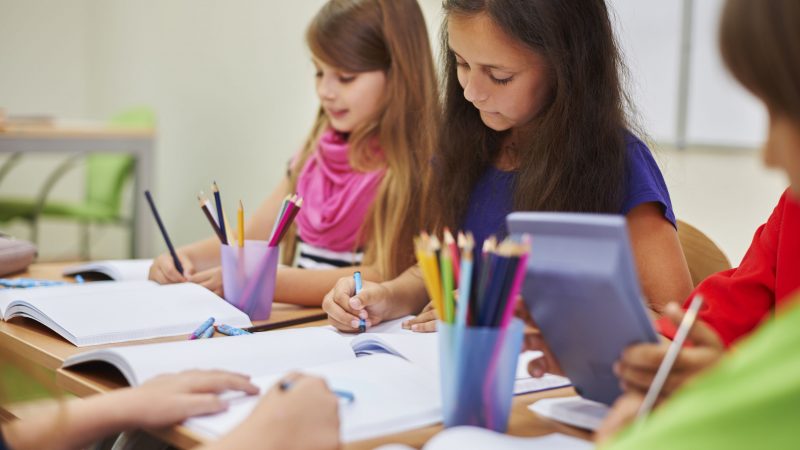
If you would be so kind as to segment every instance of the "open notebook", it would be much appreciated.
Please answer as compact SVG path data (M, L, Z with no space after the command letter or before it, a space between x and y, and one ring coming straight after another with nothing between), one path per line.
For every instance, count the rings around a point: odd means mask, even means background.
M116 366L131 385L138 385L162 373L193 369L221 368L250 375L263 390L267 389L288 372L298 370L324 377L332 388L352 391L356 401L340 406L343 441L348 442L415 428L439 422L441 418L438 378L423 352L406 351L413 347L422 347L431 336L387 333L365 333L353 338L343 336L325 327L273 331L242 336L103 349L74 355L65 361L64 366L68 367L91 361L103 361ZM185 425L200 434L212 437L227 433L247 416L258 400L254 397L243 397L232 400L230 409L224 413L187 420Z
M63 275L68 276L78 275L99 274L115 281L143 281L148 279L149 269L153 261L152 259L137 259L133 260L114 260L94 261L86 263L69 266L63 270Z
M315 327L274 331L244 336L101 349L72 356L65 361L65 368L96 360L116 366L131 386L136 386L160 374L192 369L225 369L250 375L256 384L266 389L287 372L297 370L325 377L333 388L353 391L358 399L354 404L342 405L342 430L345 440L358 440L419 427L440 421L439 369L438 336L434 333L414 333L400 328L401 319L376 326L370 332L357 335L340 333L331 327ZM253 397L234 401L227 413L188 420L187 425L204 435L217 436L225 433L246 417L257 401ZM539 380L528 377L524 367L534 354L522 354L515 389L516 393L550 389L569 385L569 380L551 374Z
M209 317L215 317L217 321L239 327L247 327L252 325L246 314L240 311L210 291L196 284L188 283L161 286L149 281L130 282L98 282L61 286L24 289L0 289L0 314L4 320L20 317L26 317L41 323L77 346L83 346L114 343L191 333L197 326Z

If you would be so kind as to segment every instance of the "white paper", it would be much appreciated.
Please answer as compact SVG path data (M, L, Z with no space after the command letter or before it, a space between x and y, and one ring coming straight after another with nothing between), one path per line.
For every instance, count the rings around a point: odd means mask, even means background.
M461 426L449 429L441 432L435 436L424 446L424 450L451 450L474 449L511 450L589 450L594 448L594 443L585 440L558 433L553 433L545 436L524 438L512 436L476 427Z
M111 260L95 261L87 263L70 266L64 269L63 275L68 276L92 272L102 273L115 281L143 281L148 279L149 269L153 263L153 259L136 259L134 260Z
M540 399L527 407L535 413L543 417L573 426L594 431L598 429L607 415L610 409L607 405L582 398L578 396L573 396L569 397Z

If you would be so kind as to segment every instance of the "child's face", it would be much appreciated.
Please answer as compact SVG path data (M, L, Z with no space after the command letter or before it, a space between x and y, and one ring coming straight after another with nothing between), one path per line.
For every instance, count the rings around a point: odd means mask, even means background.
M763 148L763 156L765 164L769 167L777 168L784 171L789 178L791 190L796 198L800 199L800 122L780 113L770 112L768 136Z
M316 73L316 90L322 106L333 128L338 131L345 133L352 132L355 128L376 116L381 107L386 83L386 74L382 71L375 71L354 73L344 72L313 57Z
M464 91L465 98L477 108L485 125L496 131L503 131L527 124L539 113L548 97L551 83L544 58L521 44L497 28L490 18L484 14L469 17L451 16L448 20L449 47L456 57L458 79Z

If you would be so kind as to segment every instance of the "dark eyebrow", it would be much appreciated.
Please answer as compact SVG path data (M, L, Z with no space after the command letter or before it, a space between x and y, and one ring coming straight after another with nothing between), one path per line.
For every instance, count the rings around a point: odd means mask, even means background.
M507 72L512 72L515 71L511 69L503 66L488 64L478 63L479 66L490 69L494 69ZM451 47L448 46L449 49L453 54L462 59L464 59L462 56Z

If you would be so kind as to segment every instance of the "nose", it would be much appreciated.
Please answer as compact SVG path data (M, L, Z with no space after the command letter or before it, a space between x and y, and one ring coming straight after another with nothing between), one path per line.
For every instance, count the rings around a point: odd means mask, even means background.
M471 71L466 77L464 87L464 96L467 101L475 104L483 102L489 98L488 91L483 84L481 78L482 74L477 71Z
M335 80L331 77L327 75L323 75L317 82L317 93L320 99L325 100L331 100L335 99L336 95L336 91Z

